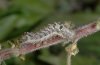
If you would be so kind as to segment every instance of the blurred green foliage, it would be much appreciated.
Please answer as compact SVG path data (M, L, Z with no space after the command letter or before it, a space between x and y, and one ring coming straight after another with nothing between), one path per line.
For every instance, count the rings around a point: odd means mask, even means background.
M8 0L10 1L5 0L1 0L0 2L3 2L4 4L4 6L1 6L0 4L0 40L1 44L7 46L8 44L6 42L4 43L1 42L15 38L19 36L26 31L36 31L44 27L45 25L46 27L48 23L58 22L71 21L75 24L76 24L76 27L81 25L86 24L99 18L100 16L100 4L97 8L95 12L91 12L90 10L87 10L83 12L71 13L68 12L68 4L67 0ZM66 63L66 53L61 45L59 45L53 48L58 51L61 51L60 54L56 55L53 55L53 53L50 53L48 49L48 48L43 49L39 51L31 53L27 55L26 54L26 59L27 60L23 61L18 58L12 58L8 60L6 60L6 64L9 65L65 65ZM95 34L82 39L78 42L78 46L80 50L79 54L77 56L73 57L72 62L73 65L100 65L100 39L99 41L100 36L100 32L99 32ZM60 50L60 49L61 48L62 49L64 50ZM59 48L59 50L57 50L58 48Z
M9 37L10 37L20 34L25 31L29 30L33 25L46 16L52 12L53 12L54 8L54 1L52 0L47 1L45 0L20 0L22 1L18 0L11 0L9 5L4 4L5 6L9 6L5 9L1 8L0 11L1 11L0 14L0 26L1 24L0 29L0 39L1 41L6 38ZM9 3L7 0L3 1L5 2L7 1Z

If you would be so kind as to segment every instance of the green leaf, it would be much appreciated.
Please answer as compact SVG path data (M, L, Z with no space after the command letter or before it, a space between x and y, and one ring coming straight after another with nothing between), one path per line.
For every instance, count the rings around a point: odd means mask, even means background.
M9 16L5 18L4 17L1 21L0 19L0 41L4 39L8 34L9 32L10 34L10 32L14 27L16 24L17 15L12 15L10 16Z

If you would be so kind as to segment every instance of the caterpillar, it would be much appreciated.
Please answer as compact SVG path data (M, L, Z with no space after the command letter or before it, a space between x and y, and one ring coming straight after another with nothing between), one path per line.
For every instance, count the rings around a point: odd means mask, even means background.
M20 52L22 53L20 54L25 54L39 49L42 48L57 44L58 43L66 41L67 42L71 41L71 40L73 37L75 33L71 28L70 24L69 23L63 24L59 23L55 23L53 24L49 24L49 26L43 30L38 33L35 33L35 34L27 32L26 35L25 35L22 37L23 41L20 46L22 46L19 48L21 48Z
M100 31L100 22L99 20L96 22L94 22L84 26L76 28L77 29L73 29L71 25L69 23L63 24L59 23L49 24L48 27L41 31L36 33L28 32L23 35L22 36L20 39L19 46L17 49L16 47L12 49L13 48L10 48L3 50L0 51L0 62L4 61L4 60L8 59L13 56L25 55L26 54L42 48L48 47L54 45L59 44L57 43L65 42L67 43L72 42L76 42L80 39L84 37L94 33L98 31Z
M33 51L43 48L58 44L59 43L63 42L67 43L71 42L75 42L75 43L80 39L84 37L94 33L100 30L100 22L94 22L92 23L91 23L87 25L80 27L79 27L75 29L71 28L71 25L69 23L65 24L57 23L51 24L50 23L48 27L38 33L35 34L27 32L22 39L25 41L21 43L20 48L20 53L22 54L26 54Z

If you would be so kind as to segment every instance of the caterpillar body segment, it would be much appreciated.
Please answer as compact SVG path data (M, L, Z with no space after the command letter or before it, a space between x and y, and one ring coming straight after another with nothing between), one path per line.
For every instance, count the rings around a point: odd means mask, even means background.
M32 33L27 32L26 35L21 39L25 39L24 42L22 42L20 46L21 52L20 50L21 54L25 54L39 49L51 46L52 45L59 44L57 43L65 42L66 40L67 43L71 41L75 33L75 32L70 29L70 27L68 27L63 24L56 23L54 24L49 24L49 26L43 30L39 32L34 34Z

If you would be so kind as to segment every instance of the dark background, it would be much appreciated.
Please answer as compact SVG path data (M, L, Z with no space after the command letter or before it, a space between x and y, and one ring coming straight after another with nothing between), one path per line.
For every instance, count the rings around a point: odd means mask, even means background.
M85 24L87 24L96 20L100 17L100 0L0 0L0 40L2 48L2 49L10 47L9 46L9 44L5 41L13 39L20 36L23 32L30 31L36 32L47 26L48 23L58 22L73 21L71 22L77 26L75 27L81 26ZM58 45L47 48L42 49L35 52L30 53L25 56L26 60L24 61L22 61L19 57L15 57L7 60L5 61L6 65L66 65L66 53L64 47L63 48L61 44L58 44ZM72 61L72 65L100 65L100 32L98 32L92 35L82 39L78 42L78 46L80 50L80 52L75 56L73 56Z

